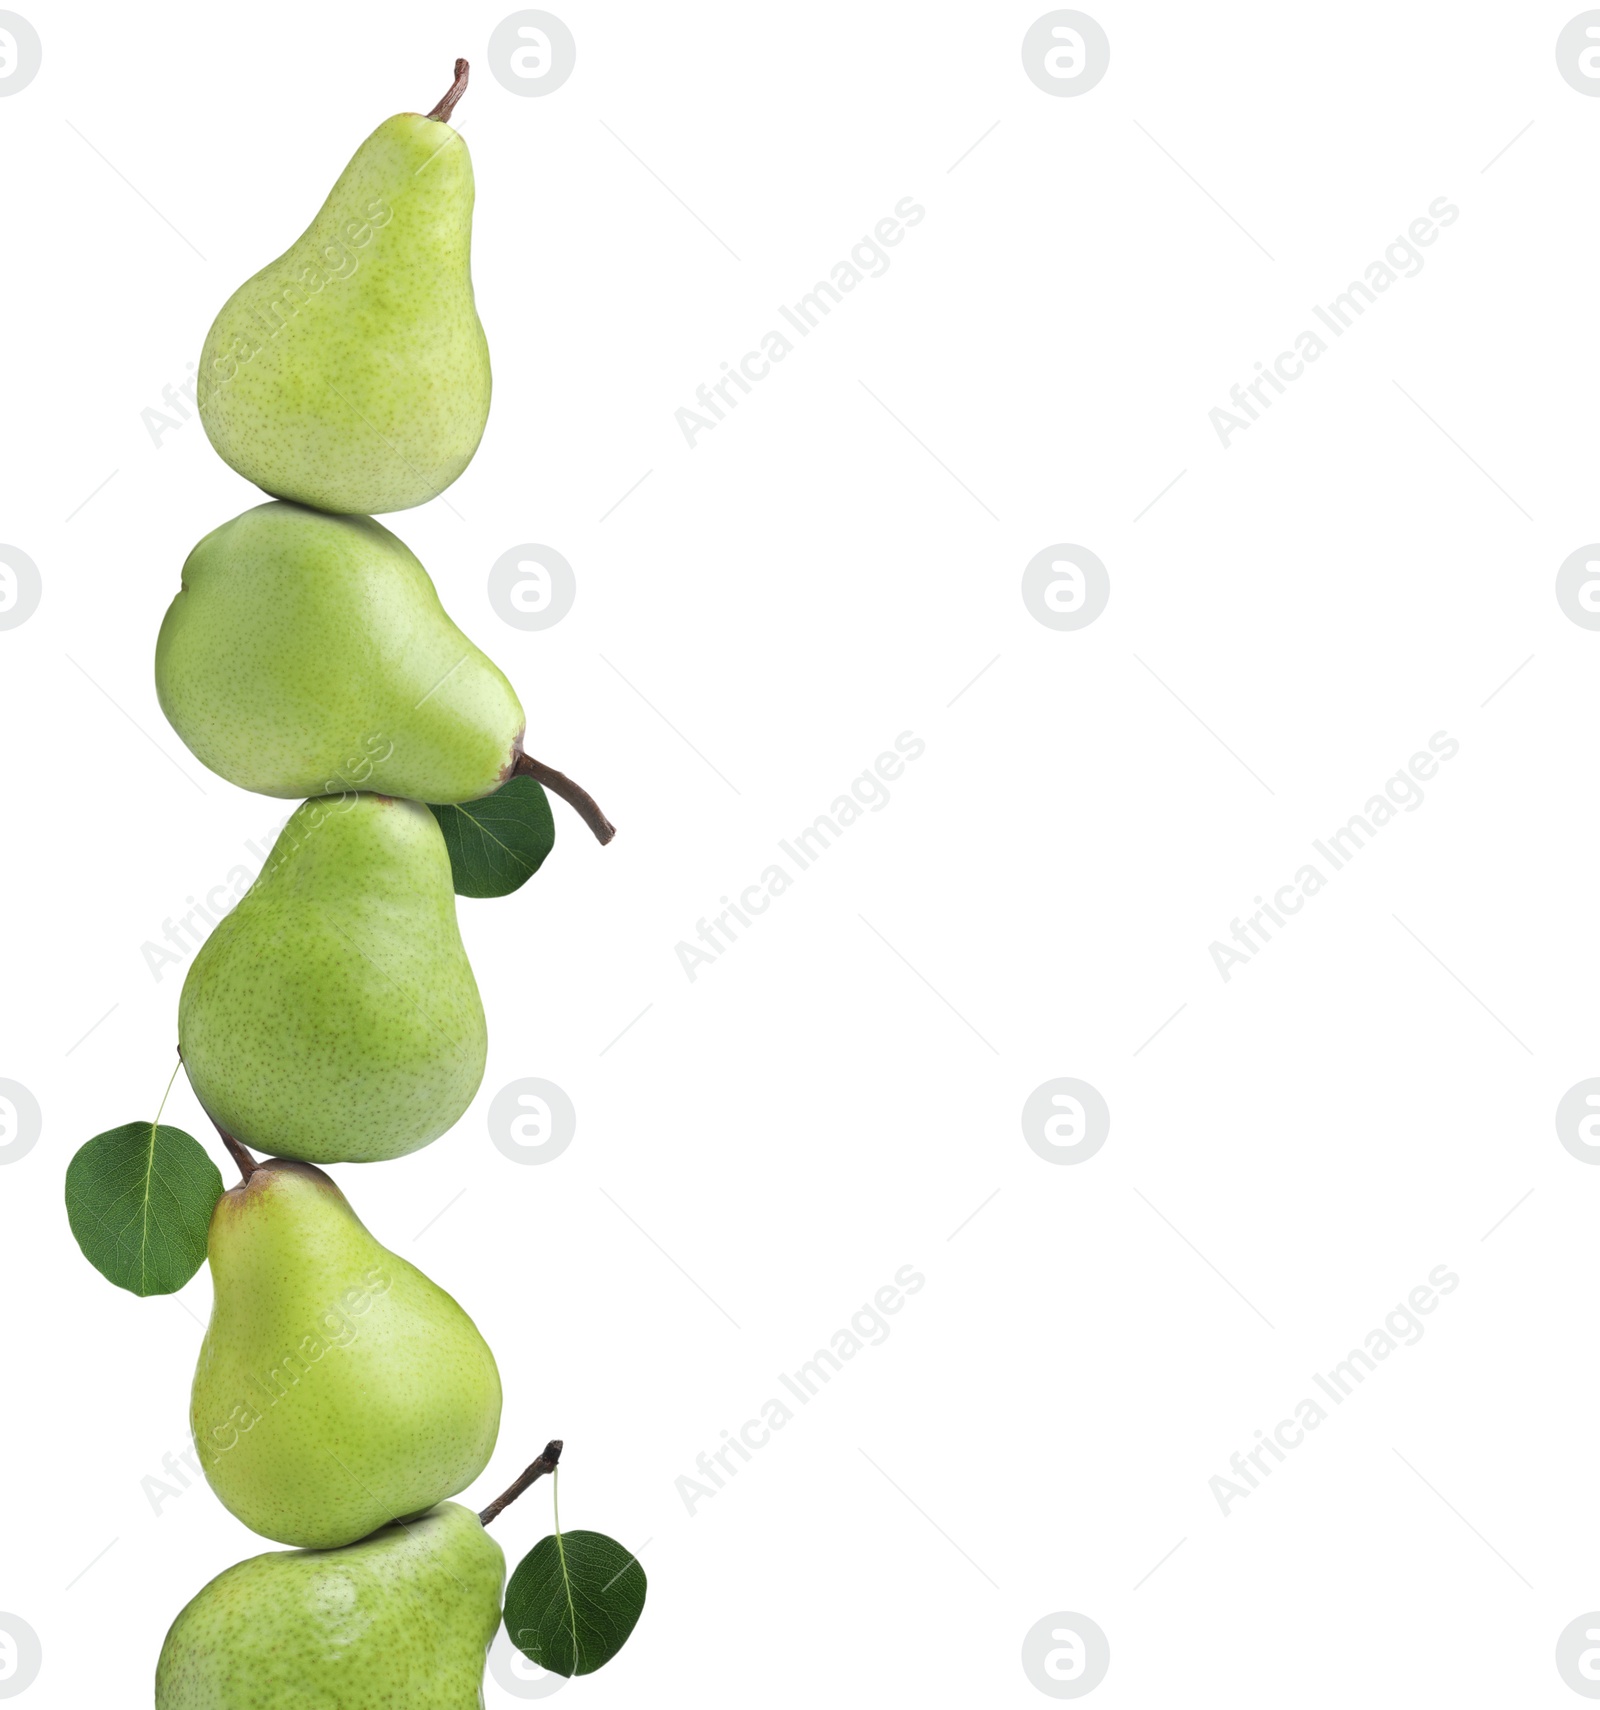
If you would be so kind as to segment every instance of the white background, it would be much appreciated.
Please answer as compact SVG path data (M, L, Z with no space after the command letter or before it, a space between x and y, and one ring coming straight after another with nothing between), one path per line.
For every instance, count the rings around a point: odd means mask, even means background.
M1593 842L1599 635L1567 620L1553 594L1560 561L1597 536L1594 318L1600 109L1556 72L1565 5L1090 5L1111 41L1110 73L1081 98L1052 99L1022 73L1035 4L557 5L579 46L575 75L546 99L518 99L482 63L500 7L25 5L45 47L38 80L0 105L6 239L0 537L38 563L42 604L0 640L5 845L0 1070L39 1099L44 1138L0 1175L0 1280L6 1311L0 1605L38 1630L45 1660L30 1705L142 1704L168 1622L209 1577L261 1547L199 1483L155 1512L143 1484L179 1448L210 1282L144 1302L110 1288L76 1252L61 1203L64 1167L91 1134L153 1113L171 1067L181 969L154 980L140 948L249 855L287 810L205 773L163 721L151 684L154 635L192 543L259 499L190 422L155 445L140 415L185 377L225 296L296 237L361 139L390 112L431 106L459 52L475 63L459 119L478 173L473 278L495 365L495 403L477 460L441 501L385 519L423 559L453 615L519 685L535 752L589 784L621 829L602 851L564 809L547 867L514 898L459 908L491 1027L484 1090L452 1134L401 1162L333 1171L374 1233L460 1298L496 1350L508 1391L499 1451L471 1499L485 1502L554 1434L567 1440L562 1515L641 1549L650 1601L630 1645L570 1702L1035 1704L1021 1640L1045 1614L1081 1610L1110 1638L1105 1706L1188 1700L1563 1705L1556 1636L1599 1601L1593 1354L1600 1177L1557 1143L1557 1099L1598 1072ZM1223 449L1207 417L1442 195L1461 217L1260 422ZM740 941L691 983L674 950L908 729L927 753ZM725 422L689 449L673 418L907 195L927 218ZM1441 1263L1461 1286L1259 1490L1224 1517L1208 1485ZM675 1486L905 1263L928 1279L892 1325L692 1518ZM1442 730L1461 752L1267 948L1224 983L1207 951ZM565 1087L579 1111L575 1144L542 1168L509 1162L487 1137L493 1093L534 1074ZM553 545L576 569L577 604L555 629L515 631L488 604L488 566L521 541ZM1110 606L1088 629L1046 629L1022 604L1022 566L1054 541L1088 546L1109 568ZM1028 1093L1070 1074L1109 1101L1110 1141L1075 1168L1036 1157L1018 1123ZM496 1526L513 1563L548 1527L542 1485ZM205 1131L181 1082L166 1120Z

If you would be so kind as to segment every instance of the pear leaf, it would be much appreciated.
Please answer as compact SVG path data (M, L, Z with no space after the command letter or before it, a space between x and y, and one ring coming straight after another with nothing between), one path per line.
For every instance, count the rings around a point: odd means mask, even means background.
M511 1641L542 1669L564 1676L594 1672L614 1657L631 1634L645 1603L646 1577L636 1558L615 1540L593 1531L571 1531L544 1537L517 1567L507 1587L503 1619Z
M538 869L553 847L556 827L544 788L533 777L515 776L489 796L455 805L430 805L445 837L456 894L478 898L504 897L521 887Z
M221 1173L200 1144L181 1129L136 1121L96 1136L79 1149L67 1167L65 1196L71 1230L85 1256L111 1282L139 1296L172 1293L186 1284L205 1260L210 1216L224 1189Z

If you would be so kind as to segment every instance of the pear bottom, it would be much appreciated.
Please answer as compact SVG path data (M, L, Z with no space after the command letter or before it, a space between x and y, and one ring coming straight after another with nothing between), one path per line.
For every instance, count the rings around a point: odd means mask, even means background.
M499 1623L505 1575L504 1553L468 1508L446 1502L414 1522L392 1524L360 1542L337 1550L270 1552L242 1561L213 1580L180 1612L163 1645L156 1673L155 1710L448 1710L479 1710L487 1651Z

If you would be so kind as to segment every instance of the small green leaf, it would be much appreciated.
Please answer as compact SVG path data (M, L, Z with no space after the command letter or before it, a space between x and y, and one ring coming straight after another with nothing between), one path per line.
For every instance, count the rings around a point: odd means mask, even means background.
M507 1589L503 1619L512 1642L544 1670L564 1676L594 1672L616 1655L631 1634L646 1601L646 1576L635 1558L615 1540L593 1531L571 1531L543 1538L516 1568Z
M555 827L549 801L542 786L533 778L517 775L489 796L457 805L430 805L443 833L450 858L456 894L480 899L512 894L536 872L554 845Z
M66 1206L73 1234L88 1260L113 1283L140 1296L175 1292L192 1277L206 1258L210 1214L224 1191L221 1172L197 1141L180 1129L136 1121L94 1137L75 1153L66 1173Z

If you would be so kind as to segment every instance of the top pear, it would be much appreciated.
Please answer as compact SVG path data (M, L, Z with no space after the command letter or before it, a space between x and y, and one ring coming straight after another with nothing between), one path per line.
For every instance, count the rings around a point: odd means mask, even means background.
M196 400L211 443L226 463L270 494L336 514L372 514L412 508L438 495L462 473L477 449L487 420L491 388L488 348L475 306L470 270L473 173L466 145L446 121L467 85L467 63L457 60L455 84L429 116L403 112L385 121L362 143L306 231L287 251L234 292L215 319L202 353Z

